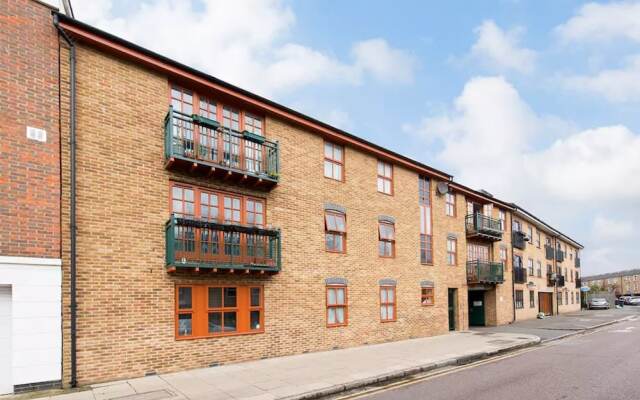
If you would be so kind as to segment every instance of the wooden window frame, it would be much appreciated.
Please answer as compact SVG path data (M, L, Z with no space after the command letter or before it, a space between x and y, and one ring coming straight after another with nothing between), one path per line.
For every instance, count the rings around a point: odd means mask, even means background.
M456 202L457 204L456 194L451 191L450 191L446 193L445 194L445 215L451 217L455 218L457 213L456 210ZM452 199L452 201L449 200Z
M174 320L174 332L175 340L184 340L201 339L254 334L260 334L265 332L264 319L264 285L239 285L235 284L223 285L195 284L176 284L175 289ZM208 332L208 320L210 312L236 312L236 331L213 333ZM225 307L223 302L222 307L209 307L209 288L222 288L222 294L224 302L224 288L236 288L236 307ZM192 326L191 335L179 335L179 314L191 314L192 320ZM191 309L179 309L179 292L180 288L191 288ZM260 329L250 329L251 311L260 311ZM260 306L251 306L251 288L260 288ZM224 325L224 315L221 315L222 322Z
M457 252L458 254L457 238L455 238L447 237L447 265L450 266L456 266L458 265L458 261ZM453 243L454 250L452 251L449 250L449 242ZM451 254L453 257L453 263L450 262L450 258Z
M502 210L499 209L498 212L498 218L500 222L501 226L501 229L503 232L506 231L506 212Z
M421 306L426 307L431 307L435 305L435 292L433 287L422 287L421 290ZM431 299L429 303L425 304L425 299Z
M386 162L381 160L377 160L376 169L377 177L376 184L376 188L378 192L386 195L393 196L394 194L394 164ZM380 175L379 168L381 164L383 167L383 174L384 174L387 166L390 168L390 177L385 175ZM390 192L388 193L384 191L384 182L389 182ZM381 180L383 183L382 188L383 190L381 191L378 184Z
M325 238L324 237L325 245L325 251L330 253L345 254L347 250L347 225L346 214L338 211L330 210L325 210L324 216ZM327 222L327 215L332 215L338 217L342 217L344 220L344 231L333 230L329 230ZM342 239L342 250L335 250L327 248L327 235L340 236Z
M341 182L345 182L345 147L336 143L328 141L324 141L323 146L323 176L328 179ZM333 171L333 166L337 165L341 167L341 173L340 179L337 179L332 176L327 176L325 173L324 166L328 163L332 164L332 173ZM338 160L334 158L336 148L340 148L342 156L342 160ZM327 145L331 146L332 150L332 157L327 157L325 149Z
M341 284L332 284L330 285L326 285L326 295L325 299L326 303L326 328L332 328L348 326L348 286ZM344 308L344 321L341 323L329 323L329 308ZM337 300L338 296L336 294L336 304L329 304L329 294L330 290L335 290L338 289L344 289L344 303L338 303Z
M431 192L431 179L423 176L419 176L419 189L418 193L420 212L420 234L419 241L420 255L420 263L423 265L433 265L433 260L434 256L433 249L433 212Z
M529 308L535 308L535 291L533 290L529 290Z
M397 293L395 285L381 285L379 289L379 313L383 306L387 308L387 318L383 319L380 312L380 322L382 323L393 322L397 321ZM393 310L393 318L388 318L388 309L390 306ZM387 296L387 300L383 303L382 296L382 292L386 290ZM389 301L389 289L393 294L393 301Z
M378 226L378 253L379 257L384 258L395 258L396 254L396 242L395 223L385 222L379 221ZM387 238L383 239L381 234L383 226L387 226L391 228L393 237L390 239ZM381 254L380 249L381 251L380 244L383 243L391 243L391 254L389 255Z

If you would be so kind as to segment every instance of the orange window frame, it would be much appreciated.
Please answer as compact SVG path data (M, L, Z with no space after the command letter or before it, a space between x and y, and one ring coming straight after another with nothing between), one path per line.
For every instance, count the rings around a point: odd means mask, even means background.
M434 289L433 287L424 287L422 288L421 289L421 305L426 307L430 306L434 306L435 302Z
M393 322L397 320L397 306L396 287L389 285L382 285L379 292L380 310L380 321L384 323L385 322ZM389 309L393 310L393 317L389 319ZM382 311L383 307L385 309L386 317L382 317ZM383 291L387 297L383 300ZM392 295L392 299L390 299L389 293L393 294Z
M387 222L379 222L378 230L379 242L378 249L378 253L379 257L386 258L394 258L396 253L395 238L395 224ZM383 237L383 229L388 226L391 230L391 237ZM390 254L386 254L387 244L390 244ZM383 249L380 245L384 245L385 252L381 251Z
M325 141L323 145L323 155L324 159L323 166L323 173L324 177L330 179L342 182L346 181L345 180L345 150L344 146L333 143L334 142ZM340 169L340 179L336 179L333 175L334 167L339 165ZM327 176L325 172L325 166L327 163L331 164L332 172L332 176ZM341 160L335 158L336 149L339 149L341 154ZM327 156L327 146L331 147L331 157Z
M456 266L458 265L458 261L457 252L458 252L457 239L455 238L447 238L447 264L450 266ZM452 252L449 248L449 243L453 243L453 250ZM451 260L450 256L454 257L453 258L453 263L451 263Z
M184 340L228 336L264 333L264 287L260 285L214 285L198 284L186 285L180 284L175 286L175 328L174 332L176 340ZM209 332L209 312L233 312L236 311L236 331L224 331L213 333ZM209 288L222 288L222 301L224 301L224 288L236 288L236 307L225 307L224 303L219 307L209 307ZM191 314L192 327L190 335L181 335L179 331L179 314ZM179 288L191 288L191 309L179 309ZM260 311L260 329L250 329L251 311ZM251 306L251 288L260 288L260 306ZM225 316L221 316L223 324Z
M448 216L452 217L456 217L456 197L455 193L451 192L447 192L445 195L445 214Z
M394 183L393 185L394 171L393 164L378 160L377 163L377 183L376 187L378 192L384 194L393 196L394 192ZM385 192L385 182L389 182L389 192ZM389 174L387 177L386 171L389 167ZM382 176L380 173L380 168L382 165ZM382 190L380 190L380 182L382 182Z
M346 285L326 285L326 326L330 328L337 327L348 326L348 289ZM334 309L335 310L340 308L343 309L343 322L338 322L330 323L329 319L330 309ZM335 297L336 301L334 305L330 303L330 291L335 291ZM337 294L339 290L343 290L343 302L339 303ZM335 313L336 317L337 313Z
M346 253L347 239L346 235L347 227L346 214L339 212L335 211L325 210L324 220L325 232L325 251L333 253ZM329 249L327 246L327 236L330 235L336 237L340 237L342 242L342 250ZM343 220L344 230L333 230L329 229L328 218L330 216L337 218L342 218ZM337 222L336 227L337 229Z
M189 104L192 108L192 113L197 110L200 114L201 106L201 102L216 106L215 113L216 117L215 120L222 124L224 120L223 115L223 111L225 108L230 111L235 111L238 115L238 121L239 131L248 130L247 127L251 128L254 123L246 124L245 116L253 120L260 120L262 128L262 136L265 136L266 126L266 118L258 113L242 109L228 103L224 103L216 100L214 96L203 95L194 90L169 82L168 86L169 90L168 100L171 105L173 99L185 104ZM191 95L191 103L184 101L184 93ZM179 98L174 97L172 89L181 93ZM202 115L210 119L211 112L210 109L205 108L209 115Z

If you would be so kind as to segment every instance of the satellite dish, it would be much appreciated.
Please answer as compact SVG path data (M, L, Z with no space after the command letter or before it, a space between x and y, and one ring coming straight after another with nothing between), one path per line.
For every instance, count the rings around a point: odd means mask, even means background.
M443 195L449 192L449 187L448 183L444 182L439 182L437 185L437 190L439 194Z

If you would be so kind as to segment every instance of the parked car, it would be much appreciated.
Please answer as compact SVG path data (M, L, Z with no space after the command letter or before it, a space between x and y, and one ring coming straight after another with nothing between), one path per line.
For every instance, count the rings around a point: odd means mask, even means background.
M624 304L629 304L628 301L632 296L628 295L624 295L619 297L619 300L623 301Z
M640 305L640 297L635 296L628 298L628 303L626 304L633 305Z
M591 309L609 309L610 305L608 301L604 298L592 298L588 303L588 308Z

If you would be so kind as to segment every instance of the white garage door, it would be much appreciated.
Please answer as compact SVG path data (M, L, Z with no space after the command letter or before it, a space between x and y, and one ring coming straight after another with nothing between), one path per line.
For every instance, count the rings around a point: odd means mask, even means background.
M11 341L11 287L7 286L0 286L0 395L13 392L12 375L11 354L12 350Z

